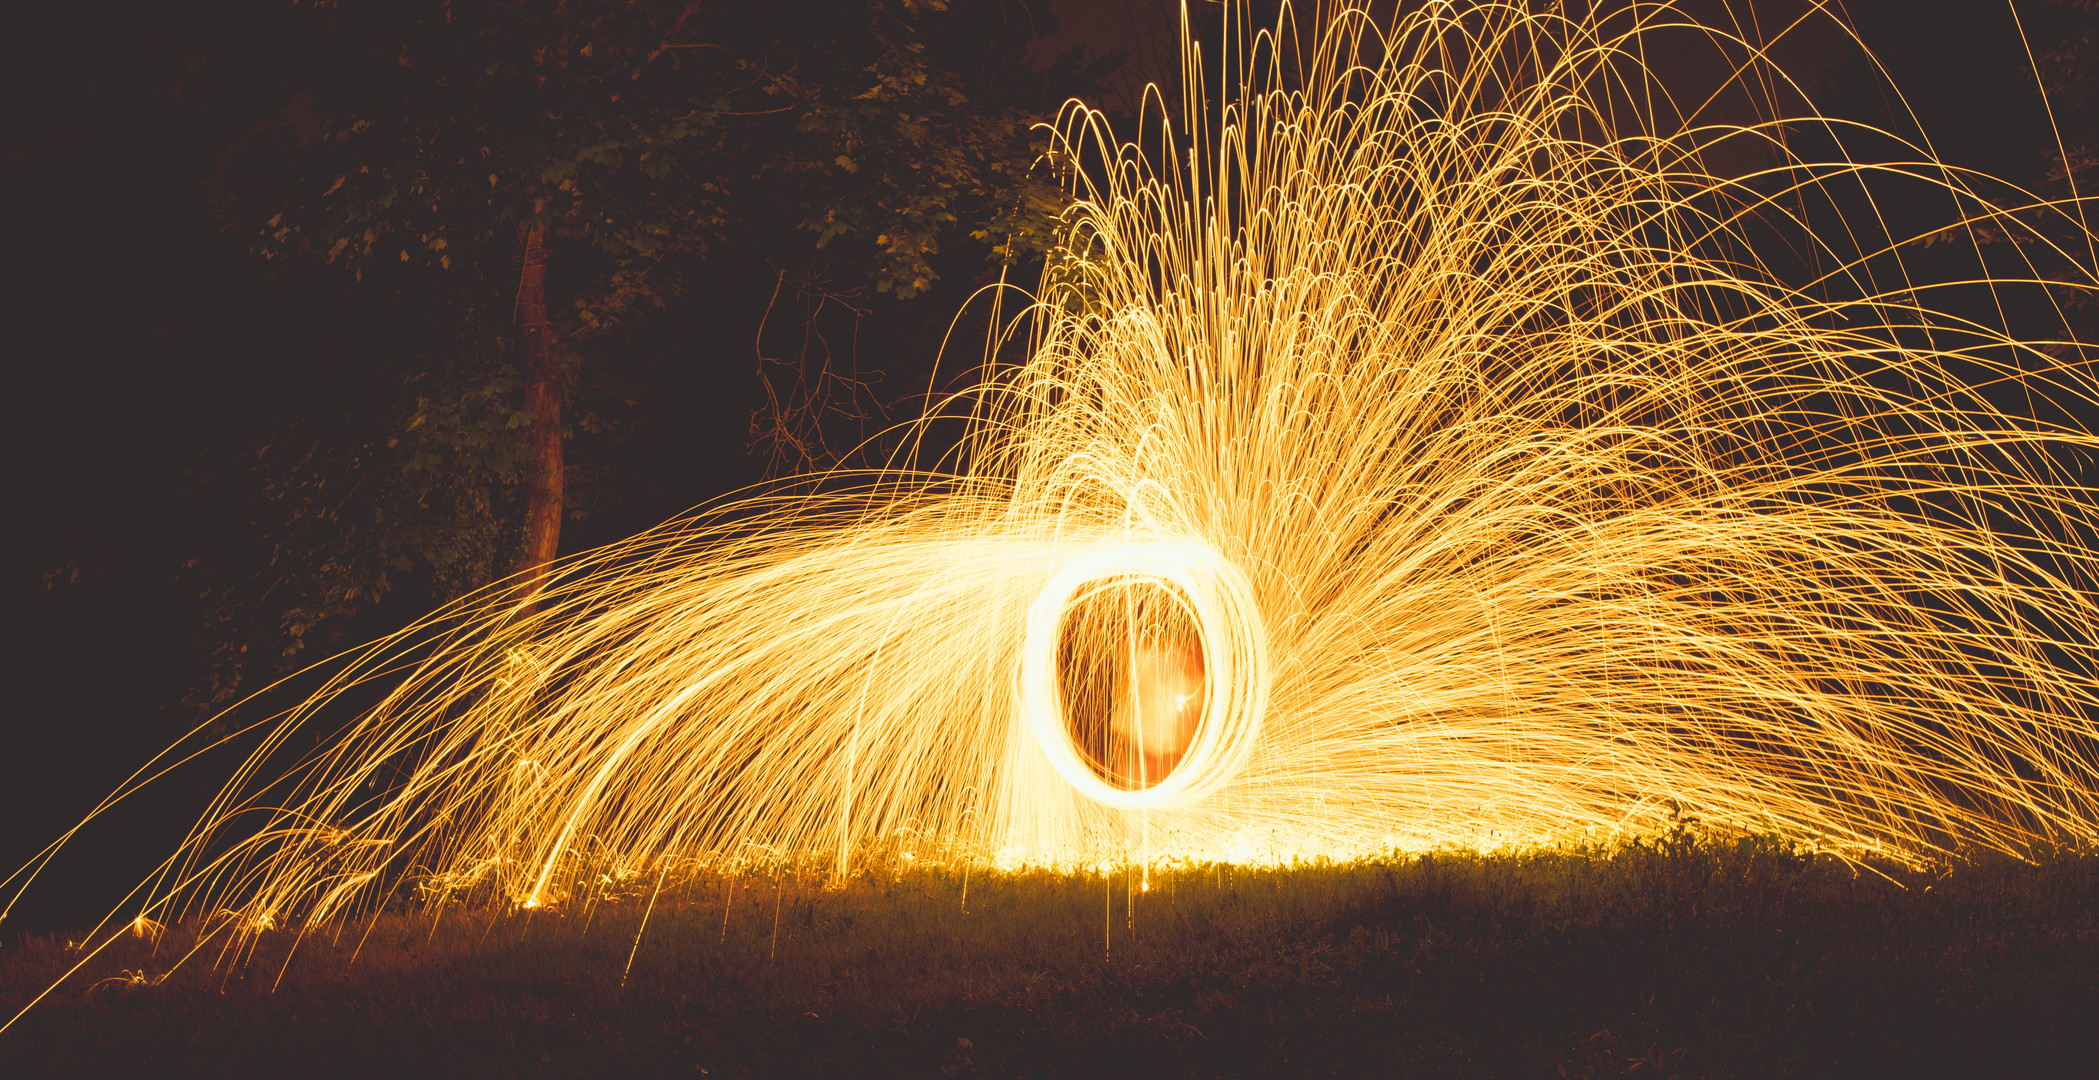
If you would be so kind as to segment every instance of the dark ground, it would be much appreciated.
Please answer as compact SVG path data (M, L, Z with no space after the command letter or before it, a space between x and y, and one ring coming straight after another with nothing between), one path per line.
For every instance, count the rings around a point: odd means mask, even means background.
M842 893L757 875L740 879L724 932L722 881L709 878L662 893L624 989L619 983L646 894L584 914L497 917L389 915L352 963L353 930L336 945L309 939L273 992L289 934L265 934L252 962L213 967L214 944L156 986L127 980L159 977L185 948L172 929L154 959L145 941L120 941L0 1036L0 1075L321 1076L1656 1076L2070 1076L2088 1068L2099 1012L2099 856L2058 854L2032 866L2000 860L1937 871L1859 868L1757 842L1705 844L1682 840L1595 855L1461 856L1264 871L1209 866L1157 873L1131 919L1123 880L976 873L963 914L960 879L935 872L863 879ZM0 960L0 1006L10 1014L76 958L59 939Z

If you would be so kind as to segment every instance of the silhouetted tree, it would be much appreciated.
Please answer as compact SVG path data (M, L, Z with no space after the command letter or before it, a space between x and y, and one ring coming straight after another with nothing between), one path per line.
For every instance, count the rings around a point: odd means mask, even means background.
M905 299L932 286L943 242L966 235L1000 262L1029 257L1045 246L1063 199L1032 130L1064 96L1024 60L1028 23L948 10L947 0L826 0L782 5L724 0L404 0L339 6L312 0L311 63L288 78L285 122L263 126L228 149L215 189L223 220L274 265L337 267L351 280L438 302L453 318L380 377L404 391L355 415L295 422L257 453L265 499L278 513L257 517L271 549L259 585L220 586L214 606L215 675L195 703L221 705L243 688L247 649L273 636L280 661L298 653L313 626L351 614L389 592L402 572L426 573L448 595L517 568L529 604L559 549L564 513L580 513L565 475L565 435L604 417L566 413L579 378L620 346L624 332L678 294L693 269L725 243L748 243L753 219L788 222L804 251L825 248L878 293ZM255 632L253 615L274 591L275 632Z

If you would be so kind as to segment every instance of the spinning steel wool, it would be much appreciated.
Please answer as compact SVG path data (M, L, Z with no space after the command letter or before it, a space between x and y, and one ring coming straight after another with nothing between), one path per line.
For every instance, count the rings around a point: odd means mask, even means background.
M2083 428L2008 411L1992 400L2083 408L2094 386L2076 351L1932 311L1860 193L1872 168L1792 157L1781 128L1678 121L1638 57L1678 34L1733 53L1742 85L1778 84L1759 51L1657 3L1583 19L1495 4L1430 3L1386 26L1352 3L1327 12L1315 42L1239 28L1207 70L1191 54L1181 126L1150 113L1150 158L1076 104L1056 124L1051 164L1073 177L1064 241L1023 319L1005 324L1027 351L920 421L967 425L954 454L771 491L565 562L531 610L494 590L357 654L320 694L282 717L143 896L156 920L225 912L239 930L332 923L405 889L535 907L575 902L608 880L767 854L840 874L884 844L927 858L1066 867L1167 857L1261 861L1455 845L1576 842L1656 832L1689 814L1714 830L1781 834L1838 853L1922 856L2099 839L2091 502L2066 464L2096 442ZM384 685L385 697L280 780L267 763L354 684ZM2018 226L1927 156L1899 172L1941 185L1971 220ZM1730 180L1702 165L1721 142L1768 143L1771 168Z

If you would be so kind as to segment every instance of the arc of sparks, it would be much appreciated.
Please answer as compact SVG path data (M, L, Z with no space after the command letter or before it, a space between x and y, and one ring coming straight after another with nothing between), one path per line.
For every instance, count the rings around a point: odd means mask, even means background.
M1802 160L1776 122L1744 126L1681 118L1637 57L1683 40L1725 53L1743 86L1787 85L1765 50L1658 2L1582 18L1496 2L1426 4L1387 24L1345 0L1301 43L1292 13L1258 34L1239 11L1214 83L1189 47L1180 125L1147 114L1154 159L1078 104L1058 118L1052 163L1071 170L1072 204L1025 325L1027 361L997 368L921 422L965 425L956 455L762 493L566 562L528 616L492 590L351 658L322 693L266 725L268 742L213 805L145 906L156 920L230 909L237 932L374 911L396 890L551 905L588 893L594 867L726 865L751 850L823 862L906 835L961 860L1070 867L1147 854L1246 861L1503 842L1574 842L1657 831L1685 812L1720 830L1779 833L1828 850L1921 858L2099 840L2098 515L2075 462L2099 441L2072 420L2006 411L2012 400L2073 416L2099 399L2082 347L1944 313L1872 206L1873 185L1907 179L1996 229L2075 210L2041 199L2013 215L1919 148L1911 167ZM1073 744L1069 622L1086 588L1127 579L1185 599L1199 643L1202 709L1184 745L1147 727L1145 671L1195 671L1132 662L1099 711L1140 775L1107 774ZM285 776L262 776L268 753L362 682L384 679L387 695ZM1749 177L1715 176L1705 156L1747 140L1778 157ZM2050 286L2028 265L1988 276L1991 289L2094 288L2090 266ZM1841 144L1849 128L1808 114L1785 119Z

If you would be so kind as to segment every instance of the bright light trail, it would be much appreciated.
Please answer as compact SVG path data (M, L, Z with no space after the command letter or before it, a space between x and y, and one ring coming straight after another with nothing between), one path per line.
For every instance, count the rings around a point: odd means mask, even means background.
M2096 447L2089 431L1996 405L2090 410L2095 384L2077 349L1937 312L1865 198L1886 175L1936 185L1965 215L1930 228L2075 217L2042 201L2013 219L1921 148L1906 166L1790 157L1815 116L1751 127L1680 121L1637 57L1691 37L1730 52L1750 87L1783 79L1754 48L1655 4L1597 23L1498 5L1426 4L1388 27L1342 4L1313 44L1242 32L1188 82L1222 94L1149 119L1150 156L1078 105L1059 118L1052 163L1073 177L1063 242L1024 316L1004 324L1028 352L933 411L968 429L955 455L775 490L567 561L532 614L494 590L358 654L322 693L282 718L150 888L144 911L161 922L224 911L239 929L327 924L416 887L435 900L562 905L640 873L766 857L838 872L901 844L924 859L1068 867L1167 857L1262 861L1456 845L1583 842L1656 832L1689 815L1711 830L1781 834L1831 851L1913 858L2099 839L2092 499L2072 465ZM271 787L262 764L355 684L378 680L386 697ZM1748 140L1777 156L1768 171L1731 180L1702 165L1716 145ZM1987 283L2040 290L2037 273Z

